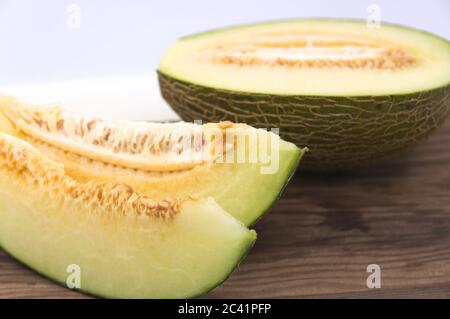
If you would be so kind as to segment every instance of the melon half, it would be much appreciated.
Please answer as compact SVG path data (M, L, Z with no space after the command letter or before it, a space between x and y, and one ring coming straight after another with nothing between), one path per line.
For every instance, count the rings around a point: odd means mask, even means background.
M330 19L299 19L276 21L223 28L181 38L169 49L160 62L158 72L162 96L184 120L225 121L244 122L255 127L278 127L281 137L300 146L306 146L311 150L301 167L315 170L333 170L348 169L379 161L420 141L441 124L448 115L450 104L450 44L447 40L426 32L383 22L378 26L368 25L366 21Z

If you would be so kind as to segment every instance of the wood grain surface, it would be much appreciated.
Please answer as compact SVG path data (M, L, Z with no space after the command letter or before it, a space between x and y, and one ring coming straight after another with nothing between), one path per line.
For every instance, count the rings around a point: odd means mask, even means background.
M226 283L204 296L211 298L266 298L335 297L350 298L365 297L450 298L450 121L446 125L425 142L397 158L368 169L345 173L309 173L298 171L280 201L255 227L259 237L255 247ZM0 251L0 298L82 298L86 296L63 288L36 274ZM366 266L374 263L381 267L381 289L370 289L366 288Z

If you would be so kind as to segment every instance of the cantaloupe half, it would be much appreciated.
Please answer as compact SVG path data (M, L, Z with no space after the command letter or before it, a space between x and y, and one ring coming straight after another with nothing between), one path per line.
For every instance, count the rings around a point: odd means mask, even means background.
M252 224L266 212L276 200L296 168L305 150L282 140L277 135L267 131L255 129L247 125L228 122L201 125L190 123L179 123L167 124L136 122L107 122L70 113L58 107L37 107L28 105L10 97L0 96L0 130L20 138L28 142L48 157L63 164L67 175L79 182L108 181L125 183L137 191L156 200L168 198L179 199L190 197L200 198L211 197L226 211L247 225Z
M100 181L81 182L68 175L63 165L48 158L27 142L0 132L0 246L14 256L37 271L61 283L71 283L83 291L106 297L125 298L182 298L198 296L224 281L255 241L257 235L228 214L211 198L198 199L154 200L138 192L128 185L113 181Z

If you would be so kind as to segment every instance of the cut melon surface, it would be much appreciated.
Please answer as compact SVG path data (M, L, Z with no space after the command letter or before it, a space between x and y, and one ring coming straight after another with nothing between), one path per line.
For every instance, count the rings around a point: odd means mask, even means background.
M0 133L0 246L12 255L37 271L58 282L65 284L74 265L80 269L80 290L99 296L121 298L184 298L197 296L213 288L225 280L254 243L257 235L223 210L212 198L167 200L154 200L125 184L112 181L78 181L65 172L64 165L49 158L28 143L8 134Z
M9 97L4 96L0 98L0 131L14 135L29 142L43 154L64 165L67 174L80 182L97 181L113 181L126 183L138 191L154 199L197 197L213 197L218 204L232 215L247 225L252 224L264 214L277 199L296 168L305 151L290 143L283 141L275 134L262 130L258 130L246 125L227 122L200 125L187 123L161 124L157 123L123 122L108 122L81 116L67 112L60 108L37 107L28 105ZM184 148L181 132L185 131L194 140L198 138L202 141L200 146L193 140L192 147ZM245 137L244 147L237 148L238 138L227 138L229 130ZM245 159L242 163L236 160L241 151ZM227 161L227 157L230 153L235 160ZM268 144L267 152L262 151ZM250 135L255 143L251 144Z
M335 96L365 96L372 95L405 94L438 88L448 84L450 71L450 46L449 42L432 34L393 24L383 23L378 27L369 27L365 21L328 19L304 19L300 20L285 20L239 26L214 30L182 38L171 47L160 62L159 73L181 81L211 88L252 93L286 95Z

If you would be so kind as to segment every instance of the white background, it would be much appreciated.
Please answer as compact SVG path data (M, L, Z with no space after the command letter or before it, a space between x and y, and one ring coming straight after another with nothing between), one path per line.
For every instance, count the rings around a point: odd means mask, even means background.
M308 1L282 0L229 0L223 1L203 0L177 1L173 0L155 1L121 0L110 1L102 0L80 0L76 1L56 0L0 0L0 92L12 94L32 101L49 103L62 102L69 107L103 116L149 120L172 119L176 117L159 97L155 74L158 63L165 50L178 38L184 35L222 26L273 19L300 17L346 17L366 19L368 5L375 4L380 7L382 21L399 23L430 31L450 40L450 0L368 1L361 0L329 1L312 0ZM67 23L71 3L80 8L80 28L70 28Z

